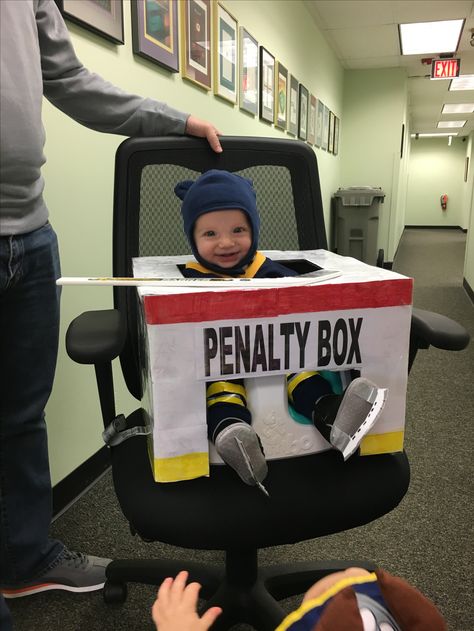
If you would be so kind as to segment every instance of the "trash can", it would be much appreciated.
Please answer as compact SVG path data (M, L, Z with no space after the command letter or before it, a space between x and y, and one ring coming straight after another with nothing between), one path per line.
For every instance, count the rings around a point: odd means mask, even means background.
M357 187L339 188L334 195L333 243L334 249L340 255L353 257L371 265L377 265L378 250L377 245L379 218L379 205L383 202L385 194L380 187L361 186Z

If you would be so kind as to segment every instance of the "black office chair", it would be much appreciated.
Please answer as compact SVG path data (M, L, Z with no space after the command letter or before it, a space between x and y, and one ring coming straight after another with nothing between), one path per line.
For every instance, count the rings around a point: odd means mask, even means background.
M145 437L139 435L111 448L113 479L120 506L133 531L146 540L159 541L186 548L225 551L225 568L191 562L186 565L191 577L204 585L201 594L211 605L223 606L224 612L212 628L224 630L241 621L263 630L273 630L285 615L277 600L304 592L315 581L333 571L355 565L372 568L373 564L356 559L348 562L307 562L259 568L256 551L262 548L317 538L366 524L388 513L399 504L409 487L409 465L405 452L352 458L344 464L336 451L271 461L265 483L271 497L245 485L228 466L212 465L210 477L177 483L160 484L153 481ZM173 193L174 184L183 178L195 179L201 172L215 167L238 172L253 179L262 221L260 249L327 249L318 171L314 151L306 144L293 140L223 137L223 155L214 154L203 140L186 138L130 139L120 145L116 158L113 247L113 271L115 276L132 276L132 257L151 255L176 255L190 252L181 228L180 203ZM138 302L135 288L114 287L114 310L84 313L70 325L67 335L67 350L73 361L95 365L104 425L116 417L111 361L119 355L127 388L136 399L143 397L139 360ZM127 581L159 585L164 578L183 569L183 561L157 560L116 560L108 566L104 597L107 602L125 601ZM464 329L449 319L419 311L413 320L411 363L418 347L433 345L451 349L464 348L469 339ZM128 427L144 424L144 412L140 407L127 418Z

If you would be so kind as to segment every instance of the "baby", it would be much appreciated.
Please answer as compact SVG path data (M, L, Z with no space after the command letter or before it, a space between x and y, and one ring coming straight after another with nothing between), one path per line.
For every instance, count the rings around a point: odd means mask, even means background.
M176 195L183 201L181 209L185 233L196 260L188 263L182 273L187 277L211 277L274 278L298 275L295 271L263 255L258 249L260 222L256 201L256 193L250 180L224 170L211 170L204 173L195 181L187 180L179 183L175 188ZM376 422L385 401L386 390L379 388L367 379L359 377L350 382L344 392L339 373L306 371L287 375L288 400L295 411L311 421L326 439L347 458L355 452L362 439ZM222 459L236 471L243 481L250 485L256 485L266 493L262 483L268 471L261 442L251 424L251 413L247 406L247 396L243 379L223 380L206 384L208 435Z

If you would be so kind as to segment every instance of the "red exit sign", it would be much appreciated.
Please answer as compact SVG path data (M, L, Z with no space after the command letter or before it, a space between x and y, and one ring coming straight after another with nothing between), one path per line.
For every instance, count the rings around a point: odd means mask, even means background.
M449 79L454 78L459 76L460 68L460 59L454 58L448 59L441 59L432 61L431 75L431 79Z

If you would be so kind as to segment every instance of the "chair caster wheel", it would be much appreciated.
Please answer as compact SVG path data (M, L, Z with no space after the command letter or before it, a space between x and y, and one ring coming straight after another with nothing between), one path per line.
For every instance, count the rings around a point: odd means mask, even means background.
M104 585L103 592L103 599L105 603L110 604L119 604L124 603L127 597L127 587L126 583L114 583L107 580Z

